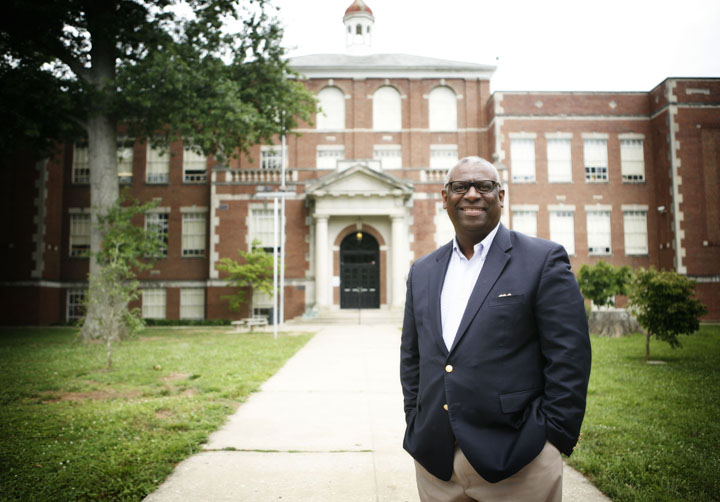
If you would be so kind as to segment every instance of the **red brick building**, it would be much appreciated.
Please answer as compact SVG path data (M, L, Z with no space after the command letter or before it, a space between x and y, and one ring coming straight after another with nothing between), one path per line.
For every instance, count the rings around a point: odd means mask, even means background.
M266 249L273 249L273 202L265 195L282 187L282 163L285 158L286 221L285 262L285 318L315 311L362 307L400 310L404 301L406 273L411 262L451 239L453 232L439 196L445 171L459 158L475 154L492 160L501 171L507 196L502 221L508 227L565 244L574 268L603 259L611 264L673 269L698 281L698 294L710 311L705 318L720 321L720 79L669 78L648 92L489 92L494 67L406 55L369 53L374 16L364 2L354 1L344 16L349 54L312 55L291 59L291 66L305 76L303 82L318 96L322 109L314 125L302 125L299 136L288 136L285 157L278 145L257 145L250 154L223 166L184 150L181 143L172 145L170 155L162 156L143 141L129 141L119 148L119 179L138 200L160 200L159 207L146 216L146 224L167 229L168 255L141 277L143 315L155 318L238 318L251 312L230 313L222 296L230 291L216 264L222 257L233 257L257 238ZM31 168L14 171L3 190L5 225L2 295L6 323L50 323L75 318L86 284L88 260L79 256L89 245L89 184L84 147L68 145L60 154ZM255 314L269 314L270 299L254 295Z

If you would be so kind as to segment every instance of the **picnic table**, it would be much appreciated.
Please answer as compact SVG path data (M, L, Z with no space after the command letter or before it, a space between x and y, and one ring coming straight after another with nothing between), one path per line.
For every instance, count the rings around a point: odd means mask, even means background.
M252 332L255 327L264 327L268 325L268 319L264 316L254 316L230 322L235 327L235 331L240 332L244 328L248 328Z

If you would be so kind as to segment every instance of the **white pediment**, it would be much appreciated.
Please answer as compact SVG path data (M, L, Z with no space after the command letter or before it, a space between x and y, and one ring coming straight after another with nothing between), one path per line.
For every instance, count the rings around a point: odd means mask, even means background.
M342 171L338 170L317 180L307 186L307 193L310 198L365 197L391 196L398 197L408 197L412 192L412 186L388 174L376 171L363 164L358 164Z

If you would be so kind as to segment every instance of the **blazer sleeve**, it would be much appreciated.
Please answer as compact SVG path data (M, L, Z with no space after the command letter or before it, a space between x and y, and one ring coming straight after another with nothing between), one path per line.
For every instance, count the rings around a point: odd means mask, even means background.
M417 398L419 383L419 359L418 338L414 313L413 294L412 281L415 264L410 269L407 281L407 287L404 316L401 339L400 375L402 390L404 398L404 407L406 418L410 412L416 408Z
M570 455L578 439L586 405L586 397L591 365L591 350L584 301L574 275L571 270L568 255L562 246L554 246L547 255L537 292L536 305L536 318L542 354L545 360L544 371L544 393L540 408L540 412L545 420L547 439L565 454Z

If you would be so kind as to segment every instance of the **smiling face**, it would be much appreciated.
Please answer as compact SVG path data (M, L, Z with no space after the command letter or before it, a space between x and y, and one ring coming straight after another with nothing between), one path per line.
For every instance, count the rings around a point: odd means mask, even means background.
M460 245L464 252L467 246L471 247L480 242L499 223L505 192L499 186L490 192L482 195L472 185L465 194L452 193L447 186L442 190L443 206L447 211L456 233ZM462 161L451 170L448 181L475 181L488 180L499 181L496 169L487 161L478 158L467 161Z

